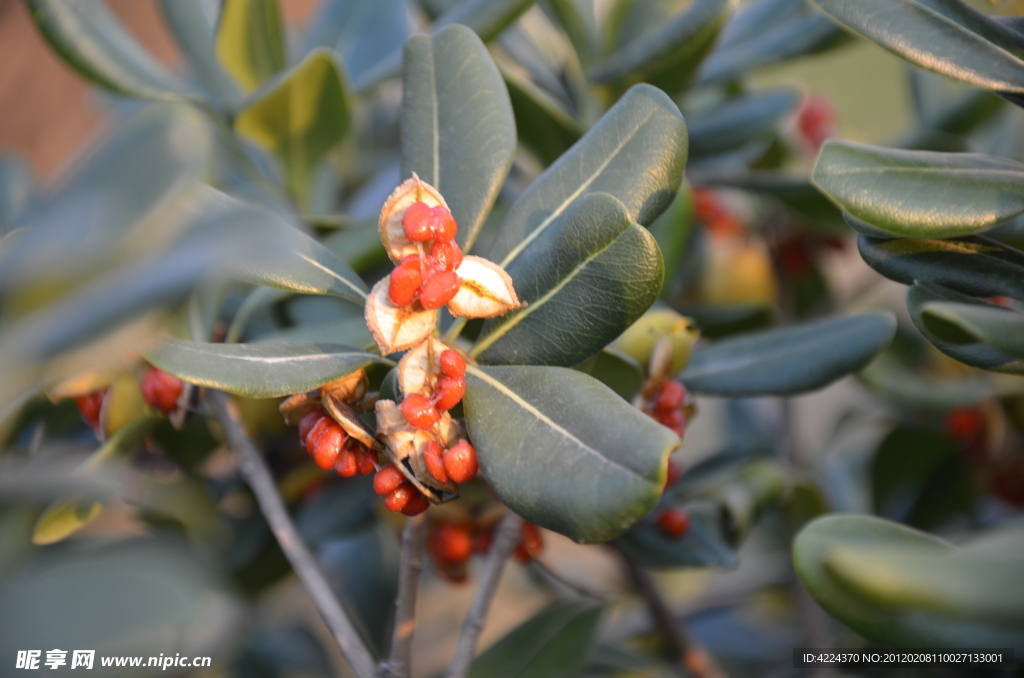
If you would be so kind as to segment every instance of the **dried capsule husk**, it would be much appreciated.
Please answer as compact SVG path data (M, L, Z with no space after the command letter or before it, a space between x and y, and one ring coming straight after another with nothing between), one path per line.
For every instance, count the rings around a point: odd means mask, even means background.
M297 426L304 416L310 412L321 407L319 395L316 391L311 393L301 393L290 396L279 405L279 409L287 425L292 426Z
M424 309L417 303L400 307L393 304L388 295L389 275L375 285L368 296L365 311L366 322L382 355L386 355L411 348L422 342L433 333L436 321L437 311Z
M456 272L461 282L459 290L455 296L446 306L455 317L478 318L490 318L503 315L522 306L515 292L512 279L501 267L490 261L476 256L466 255Z
M403 396L418 394L431 398L440 374L440 356L449 347L433 337L428 337L424 342L408 351L399 363L397 373L400 389Z
M432 504L440 504L456 498L458 486L453 483L440 484L425 469L421 457L428 443L437 439L434 433L413 427L408 423L395 401L379 400L375 405L378 427L378 434L384 443L383 447L386 455L394 465ZM444 415L437 428L440 432L442 445L460 428L449 416Z
M357 403L364 398L368 390L369 380L364 369L359 369L351 373L319 388L321 394L330 394L339 400L348 403Z
M382 242L391 259L397 264L406 256L419 253L418 245L407 238L401 220L409 207L416 202L422 202L431 207L441 206L448 207L442 196L434 187L420 179L414 172L412 177L404 182L395 189L384 204L379 217L379 231Z
M351 406L329 393L325 393L321 399L325 410L345 431L351 437L370 449L379 451L382 447L372 431L365 425Z

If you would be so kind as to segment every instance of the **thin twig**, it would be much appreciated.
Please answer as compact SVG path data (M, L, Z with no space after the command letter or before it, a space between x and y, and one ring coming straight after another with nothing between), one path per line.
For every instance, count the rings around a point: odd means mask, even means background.
M222 391L209 391L207 401L224 431L231 449L237 460L241 474L250 487L271 530L300 580L306 588L344 657L358 678L374 678L376 663L366 645L337 599L311 553L300 536L289 515L268 468L259 452L244 430L237 408Z
M638 565L633 559L620 551L628 573L638 593L644 600L656 626L664 638L674 659L698 678L724 678L725 675L712 660L710 656L687 632L684 626L676 620L649 573Z
M460 633L455 653L445 678L463 678L467 675L475 653L476 643L483 627L485 618L498 584L506 562L520 540L523 519L511 512L502 521L497 530L488 555L485 561L476 592Z
M385 678L408 678L411 671L411 660L412 644L415 627L415 615L418 586L424 561L426 526L425 516L421 515L407 519L403 532L402 545L394 626L389 657L386 663L381 666L380 675Z

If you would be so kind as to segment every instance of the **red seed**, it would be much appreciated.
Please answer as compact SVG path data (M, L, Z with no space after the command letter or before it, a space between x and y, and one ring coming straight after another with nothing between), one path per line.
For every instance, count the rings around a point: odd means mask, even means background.
M315 427L307 441L307 448L317 465L326 470L331 469L337 463L347 438L346 434L339 424L326 417L322 422ZM326 426L316 438L317 431L322 426Z
M311 411L302 417L298 425L299 438L305 443L305 439L309 436L309 434L315 426L322 418L326 416L325 412L318 408Z
M431 216L433 217L432 230L433 240L441 242L449 242L453 241L457 233L457 224L450 212L446 207L439 205L431 209Z
M521 564L525 564L539 556L543 549L543 538L538 528L533 524L528 522L524 522L521 531L521 539L514 552L515 559Z
M661 412L670 412L681 408L686 398L686 389L681 383L669 380L662 385L656 397L654 405L654 409Z
M425 309L437 309L445 305L458 293L461 283L459 277L452 271L441 271L424 281L419 291L421 303Z
M98 429L100 425L100 415L104 398L106 393L106 389L102 389L85 395L76 397L75 403L84 421L94 429Z
M439 411L447 411L456 406L464 396L466 388L466 382L465 377L450 377L446 376L439 379L434 394L435 405Z
M452 349L446 349L441 354L439 361L442 374L449 377L464 377L466 370L466 365L465 361L459 353Z
M389 299L395 306L405 306L414 302L422 284L422 276L418 262L407 266L404 260L401 265L394 269L390 276L388 290Z
M369 475L374 473L376 469L376 454L370 450L359 444L358 466L360 475Z
M475 450L468 441L462 440L444 453L443 462L449 477L456 483L463 483L473 479L478 473L478 463Z
M946 416L945 428L948 435L956 441L962 444L969 444L984 433L986 423L985 418L980 410L973 408L960 408L952 411Z
M400 406L401 410L412 426L422 429L430 429L440 418L440 414L428 398L420 394L410 394L404 398Z
M440 483L444 484L449 481L449 476L443 461L443 455L444 451L441 445L435 441L431 441L427 445L423 452L422 457L428 472Z
M180 379L157 368L151 367L140 381L140 388L144 401L154 409L166 415L170 414L177 409L177 401L182 392L184 385Z
M689 530L691 521L689 515L684 511L677 509L668 509L659 516L657 521L660 528L664 533L673 538L680 538L686 534Z
M666 479L663 487L663 491L678 481L682 474L680 467L670 460L667 463Z
M473 541L469 529L463 526L445 523L432 530L428 538L428 548L432 556L439 565L453 565L465 562L473 553Z
M335 472L342 477L352 477L358 474L358 460L356 454L351 448L351 446L346 446L341 452L334 467Z
M434 220L434 216L431 208L422 202L416 202L409 207L403 216L402 223L405 234L412 242L424 242L431 239L432 235L432 224Z
M379 496L388 495L400 486L406 480L404 476L395 466L388 464L379 469L376 474L373 481L374 490Z
M686 423L686 417L681 411L676 410L668 413L659 413L656 419L665 426L673 430L676 434L682 438L684 436Z
M463 254L458 244L453 241L447 242L435 241L431 247L430 254L430 258L433 262L434 267L438 270L445 271L454 271L461 265L463 258Z
M394 512L400 512L414 495L420 495L419 491L409 482L404 480L400 484L385 497L385 506L390 510Z
M430 505L428 499L422 494L418 492L413 496L412 496L401 511L404 515L411 516L419 515L428 509Z

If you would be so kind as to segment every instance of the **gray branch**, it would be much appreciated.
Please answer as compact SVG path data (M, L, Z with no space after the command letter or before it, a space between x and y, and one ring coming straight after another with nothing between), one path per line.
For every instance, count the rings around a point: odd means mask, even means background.
M506 562L521 539L522 519L510 511L499 525L481 574L477 590L461 630L455 653L445 678L465 678L473 661L477 641L484 624L487 612L496 590Z
M424 560L426 530L427 524L424 515L407 519L403 532L398 591L395 604L395 618L389 657L386 663L382 664L380 673L383 678L406 678L410 675L412 646L416 622L415 618L417 591Z
M376 664L369 650L334 594L310 551L300 536L277 489L276 485L260 453L245 432L237 409L224 392L209 391L206 398L214 414L224 431L231 449L237 460L241 474L250 487L271 530L300 580L306 588L344 657L358 678L374 678Z

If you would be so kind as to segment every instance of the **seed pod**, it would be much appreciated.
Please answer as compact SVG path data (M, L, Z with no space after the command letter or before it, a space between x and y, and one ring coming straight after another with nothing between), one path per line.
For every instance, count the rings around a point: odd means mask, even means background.
M372 289L367 299L365 310L365 320L383 356L414 347L433 333L438 311L425 309L417 303L401 306L395 305L389 297L390 274L377 283Z
M413 174L412 178L408 179L395 189L382 208L379 220L379 233L386 250L393 261L397 263L407 256L418 253L417 245L407 237L403 224L403 219L406 212L414 203L420 202L432 208L440 205L447 206L443 198L437 190Z
M419 293L421 305L426 309L438 309L447 304L454 298L459 291L461 282L457 274L452 271L441 271L424 280Z
M418 394L425 396L431 396L435 388L439 373L441 369L440 364L442 355L446 350L446 346L438 340L429 336L425 341L407 352L398 365L397 374L400 389L403 396Z
M422 462L422 453L430 442L439 442L444 446L454 445L462 435L461 427L447 414L442 414L433 430L427 431L413 427L408 421L397 404L389 400L379 400L375 405L378 433L384 444L384 452L399 472L434 504L441 504L457 497L457 486L450 482L446 484L439 483L427 470Z
M470 481L478 474L478 464L475 449L464 439L445 452L443 459L445 468L451 480L457 483L462 483Z
M521 306L514 289L512 280L506 272L497 264L476 256L466 255L456 271L461 283L457 293L448 303L448 309L455 317L486 318L501 316Z

